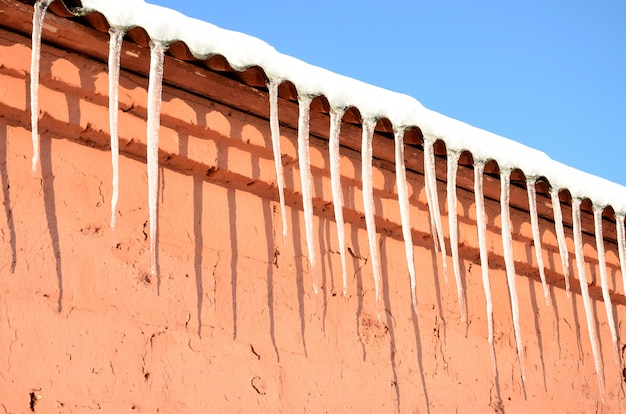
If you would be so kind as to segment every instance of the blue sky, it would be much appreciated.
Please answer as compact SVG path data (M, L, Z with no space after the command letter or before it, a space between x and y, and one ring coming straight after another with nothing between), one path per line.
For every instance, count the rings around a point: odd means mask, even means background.
M551 158L626 186L626 173L623 160L626 155L626 4L623 0L571 1L539 1L531 0L516 2L479 0L349 1L319 0L313 3L289 1L237 1L219 2L172 0L147 0L225 28L244 32L264 40L281 52L341 74L414 97L431 109L546 152Z

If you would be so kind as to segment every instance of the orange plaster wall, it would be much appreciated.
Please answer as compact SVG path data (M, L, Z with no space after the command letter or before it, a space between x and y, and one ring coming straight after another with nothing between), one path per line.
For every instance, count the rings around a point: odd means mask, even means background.
M145 78L125 72L122 77L120 127L122 155L117 229L109 229L111 180L105 64L45 46L42 55L41 120L41 160L37 177L30 176L31 146L28 97L29 38L0 30L0 222L0 408L12 412L86 412L99 409L108 412L493 412L619 412L625 409L621 363L615 363L599 285L593 237L585 237L585 251L592 288L595 327L600 341L606 386L605 405L601 404L579 288L568 298L565 294L553 227L548 219L541 222L547 270L552 283L550 308L545 305L535 261L527 212L513 211L512 221L526 370L525 386L520 380L499 229L499 204L487 201L490 267L496 336L498 378L492 374L472 194L459 189L461 271L466 287L469 324L460 322L451 258L447 257L449 272L446 285L439 257L433 252L422 175L410 173L411 209L418 281L418 315L413 314L392 170L380 167L375 169L375 193L383 278L384 314L377 321L369 250L362 211L359 155L346 151L341 162L346 203L349 288L347 297L341 297L341 270L328 173L328 157L322 140L313 140L315 235L322 287L319 294L312 293L301 207L294 131L284 127L282 139L287 187L289 239L284 245L267 121L169 87L164 91L158 248L159 276L149 275L147 184L145 160ZM615 245L606 243L616 320L621 322L626 315ZM440 183L440 198L446 235L444 186ZM573 245L569 229L570 261L574 270ZM471 176L471 169L462 168L460 173ZM491 177L485 185L499 185Z

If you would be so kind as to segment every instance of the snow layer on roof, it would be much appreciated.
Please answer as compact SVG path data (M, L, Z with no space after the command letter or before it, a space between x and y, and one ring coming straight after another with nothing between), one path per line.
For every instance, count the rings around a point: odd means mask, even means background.
M501 169L521 169L527 177L545 177L554 188L567 189L574 198L589 198L595 205L604 206L611 205L616 212L626 214L626 187L564 165L551 159L544 153L521 144L450 118L426 108L413 97L390 91L352 79L306 63L293 57L281 54L265 42L249 35L220 28L212 24L186 16L176 11L139 0L81 0L85 11L95 10L103 14L111 26L126 29L142 27L153 41L168 43L183 41L198 60L218 54L224 56L233 68L241 70L254 66L260 66L270 79L293 82L300 94L313 96L324 95L332 106L338 108L357 107L364 119L388 118L397 129L418 126L426 137L444 140L448 149L455 151L470 151L476 160L496 160Z

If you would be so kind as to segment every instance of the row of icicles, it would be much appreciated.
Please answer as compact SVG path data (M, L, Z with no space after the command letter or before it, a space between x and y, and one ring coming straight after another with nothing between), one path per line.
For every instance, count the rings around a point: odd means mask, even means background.
M151 270L154 275L157 271L156 254L156 236L158 185L158 152L163 65L167 45L156 42L150 42L151 52L147 109L147 166L148 170ZM309 121L311 96L298 96L299 112L297 143L309 262L314 292L318 292L317 260L313 242L313 216L309 146ZM377 316L381 319L381 273L375 223L372 177L372 143L376 119L364 119L362 125L362 191L371 261L373 270ZM525 374L511 233L509 207L511 170L500 169L501 193L500 197L502 237L506 273L510 296L516 344L522 382L525 382ZM115 228L119 181L118 112L118 88L120 69L120 51L125 31L111 27L109 57L109 110L113 176L111 206L111 227ZM342 197L339 166L340 154L339 136L343 109L331 108L329 141L331 186L342 268L343 295L347 295L347 271ZM483 175L486 159L474 163L474 191L482 278L486 300L489 345L494 375L497 371L494 344L493 315L489 274L483 187ZM411 290L412 308L417 312L416 281L404 155L403 130L395 130L395 153L396 181ZM581 226L581 199L573 198L572 213L576 266L585 308L588 329L601 398L604 403L603 375L585 271ZM447 199L452 265L456 284L461 320L466 323L467 317L460 271L459 258L456 188L456 176L460 152L447 150ZM435 251L440 253L444 277L447 284L446 248L442 227L435 173L434 139L424 138L424 166L425 186ZM33 147L32 172L35 175L39 152L38 113L39 62L42 25L46 10L53 0L38 0L34 7L32 41L31 82L31 114ZM287 243L287 223L284 194L284 182L281 156L278 111L278 81L269 80L268 84L270 111L270 128L282 219L283 239ZM620 364L619 347L609 291L602 232L602 206L594 206L595 237L599 262L602 291L614 349L616 364ZM536 201L535 177L526 180L533 239L546 305L550 306L543 262ZM568 296L570 295L568 250L566 245L560 201L558 195L559 189L552 188L550 192L560 255ZM624 231L624 215L616 214L619 257L622 275L626 274L626 253Z

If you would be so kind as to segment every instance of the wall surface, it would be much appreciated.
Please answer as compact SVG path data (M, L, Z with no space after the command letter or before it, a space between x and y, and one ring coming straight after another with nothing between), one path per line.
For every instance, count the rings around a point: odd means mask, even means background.
M29 91L30 39L27 34L0 29L0 188L0 407L6 412L151 412L184 413L213 412L624 412L623 361L616 362L601 294L595 240L586 233L584 249L605 384L604 405L600 398L581 294L576 277L571 227L566 228L572 274L572 295L566 295L552 217L542 216L540 227L551 299L546 306L536 262L527 207L512 209L513 238L526 373L525 384L521 381L502 251L499 203L491 198L486 199L490 276L494 309L497 374L492 371L475 220L474 194L460 186L473 180L471 167L460 167L458 199L461 265L469 322L461 322L450 256L446 284L439 256L434 252L422 175L417 171L409 173L415 261L418 273L418 314L413 313L393 170L385 160L375 162L374 188L382 267L384 312L378 321L360 187L360 154L345 148L342 154L349 283L347 297L342 297L341 267L328 170L327 144L323 138L312 140L315 245L320 263L321 292L314 294L308 264L296 152L296 131L286 126L281 131L287 195L288 241L283 243L268 120L223 104L220 96L203 97L169 85L163 92L157 275L150 275L145 130L147 78L125 70L120 81L120 193L116 229L110 229L111 170L106 63L45 44L42 51L40 102L41 157L36 176L30 176L31 144ZM616 244L608 238L605 244L613 310L620 334L624 336L625 301ZM443 221L447 223L444 182L438 183ZM499 180L485 177L486 192L499 193ZM72 24L50 15L49 26ZM514 188L514 199L523 200L524 188ZM438 169L445 171L445 158L437 158Z

